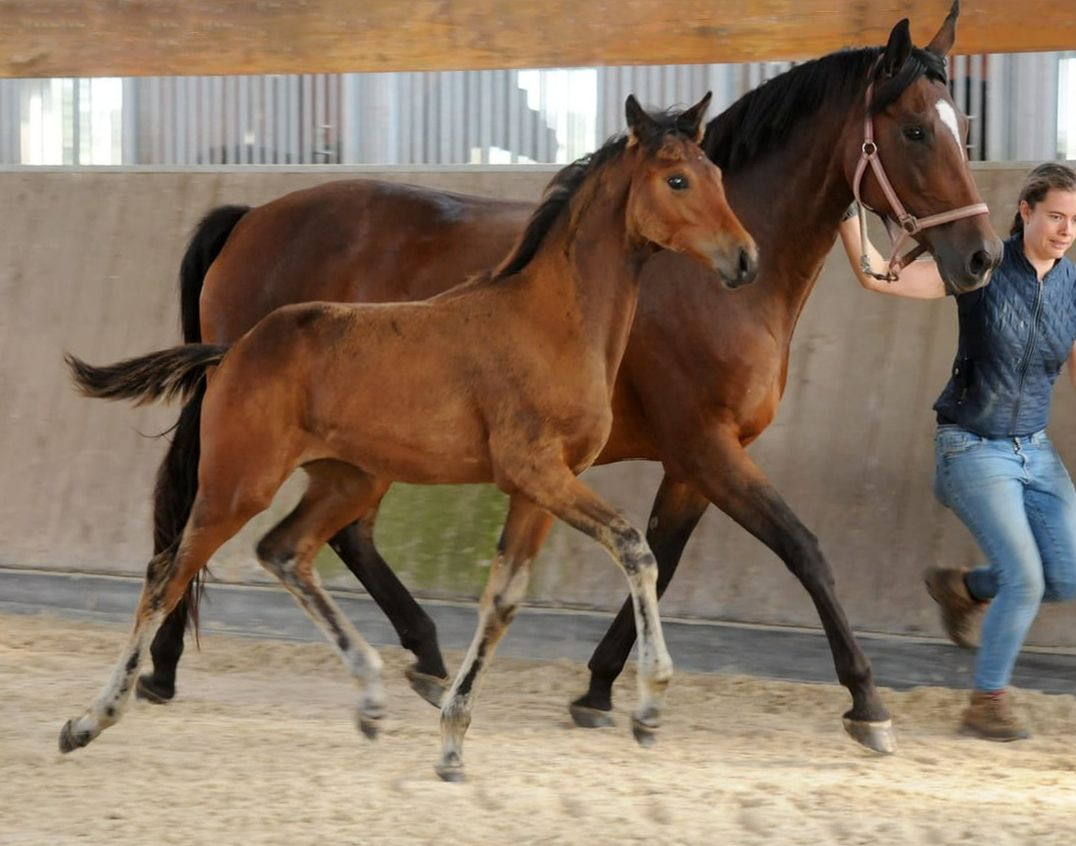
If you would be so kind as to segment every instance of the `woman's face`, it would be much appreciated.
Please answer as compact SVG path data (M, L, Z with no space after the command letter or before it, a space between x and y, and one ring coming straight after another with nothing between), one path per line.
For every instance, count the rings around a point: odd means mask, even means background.
M1031 261L1054 261L1062 257L1072 244L1076 235L1076 192L1051 189L1032 209L1026 201L1021 201L1020 210L1024 223L1024 251Z

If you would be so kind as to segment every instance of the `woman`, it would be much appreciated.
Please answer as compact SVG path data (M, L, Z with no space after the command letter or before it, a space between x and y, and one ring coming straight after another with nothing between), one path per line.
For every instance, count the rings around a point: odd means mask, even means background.
M987 739L1005 742L1029 737L1014 714L1007 689L1018 653L1042 601L1060 602L1076 598L1076 494L1068 473L1045 433L1053 384L1065 363L1070 381L1076 386L1076 268L1064 255L1076 235L1076 172L1061 163L1046 163L1032 169L1025 182L1003 258L987 287L958 296L959 342L950 379L933 407L936 413L934 496L955 512L973 534L988 563L975 569L931 568L924 575L929 593L939 605L945 630L954 642L973 649L975 623L984 610L970 702L963 716L962 731ZM913 261L893 283L870 278L858 268L861 248L858 222L853 214L841 225L841 238L861 286L873 291L917 298L941 298L946 292L934 261ZM870 243L864 245L874 271L884 268L884 259Z

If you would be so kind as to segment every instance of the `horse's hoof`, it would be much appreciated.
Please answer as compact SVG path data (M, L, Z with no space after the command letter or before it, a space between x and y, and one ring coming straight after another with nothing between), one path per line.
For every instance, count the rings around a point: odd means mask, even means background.
M572 702L569 707L570 714L576 726L584 728L601 728L613 726L614 720L609 712Z
M632 723L633 736L640 746L646 748L650 748L655 744L657 737L657 725L648 725L633 718Z
M439 709L442 705L443 700L449 686L449 679L435 676L420 671L411 666L406 669L405 675L413 691L430 704Z
M890 719L875 722L852 719L846 715L843 719L844 730L858 743L868 749L881 754L892 754L896 749L897 744Z
M174 698L175 692L174 687L164 687L155 682L152 674L145 674L138 678L136 686L136 696L141 699L154 704L166 704Z
M89 731L76 731L73 726L75 720L68 720L62 729L59 736L59 748L60 752L65 754L87 745L93 738Z

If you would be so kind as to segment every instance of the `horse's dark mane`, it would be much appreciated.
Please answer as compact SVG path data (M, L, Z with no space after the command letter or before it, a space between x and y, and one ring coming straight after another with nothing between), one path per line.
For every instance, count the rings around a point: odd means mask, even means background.
M764 83L743 96L708 124L702 146L712 160L724 170L735 171L785 142L800 122L814 117L824 105L846 108L852 105L855 98L863 96L867 74L882 53L882 47L841 50L798 65ZM870 111L875 113L897 98L906 88L923 75L934 81L947 82L945 59L920 48L913 48L911 55L896 75L879 83L874 93Z
M627 146L628 134L619 134L611 138L599 149L576 160L556 173L545 190L543 200L533 214L513 250L491 274L490 281L497 281L520 271L532 260L556 220L566 211L584 183L607 164L621 155ZM644 149L653 154L669 135L693 139L693 129L681 123L681 111L669 111L650 115L658 126L647 140Z

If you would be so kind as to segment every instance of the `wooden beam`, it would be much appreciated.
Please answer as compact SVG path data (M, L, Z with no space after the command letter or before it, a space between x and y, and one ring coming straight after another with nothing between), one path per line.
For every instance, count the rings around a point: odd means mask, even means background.
M881 44L899 18L909 17L916 43L927 42L945 17L951 0L211 0L0 0L0 77L62 77L407 71L731 62L811 58L842 47ZM1069 2L1054 0L964 0L955 49L965 54L1076 49L1076 17Z

